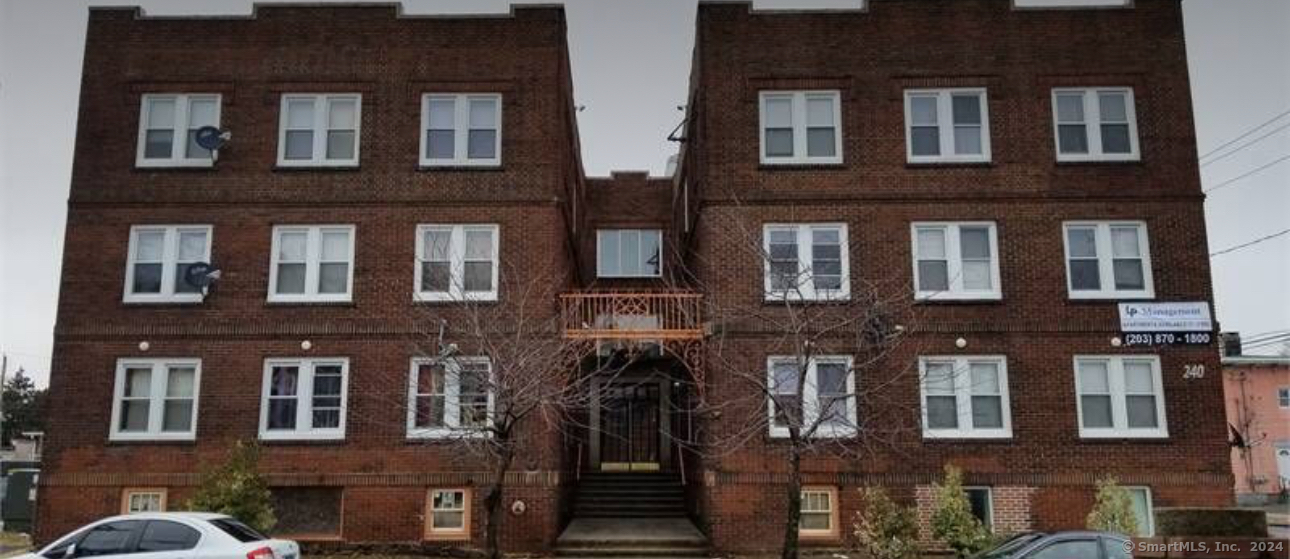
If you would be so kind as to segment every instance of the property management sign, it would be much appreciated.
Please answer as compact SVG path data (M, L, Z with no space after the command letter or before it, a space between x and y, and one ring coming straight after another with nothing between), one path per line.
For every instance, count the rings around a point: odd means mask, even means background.
M1205 302L1179 302L1175 303L1119 303L1120 321L1125 345L1134 346L1169 345L1209 345L1212 341L1213 325L1209 305Z

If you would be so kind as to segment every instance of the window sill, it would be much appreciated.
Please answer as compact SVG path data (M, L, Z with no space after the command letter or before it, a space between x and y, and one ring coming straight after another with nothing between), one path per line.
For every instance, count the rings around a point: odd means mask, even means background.
M942 161L906 161L906 169L915 169L919 170L932 169L957 168L991 168L996 167L995 163L989 160L983 161L956 161L952 160Z
M472 171L489 172L497 172L504 171L505 167L501 163L491 164L479 164L475 165L469 164L445 164L441 165L435 164L427 164L423 162L418 165L417 172L468 172Z
M272 169L273 172L308 172L331 171L360 171L362 167L358 164L331 165L323 164L315 164L285 165L278 163Z
M1081 442L1090 443L1095 443L1158 442L1162 443L1171 442L1167 433L1159 434L1127 434L1123 433L1102 435L1096 434L1079 433L1078 437Z
M121 306L127 308L156 308L179 307L185 307L189 308L202 306L204 303L204 299L199 299L195 300L125 300L121 301Z
M432 298L414 294L412 302L415 305L442 306L455 305L467 305L471 304L482 305L495 305L499 303L498 297L484 298Z
M781 163L770 163L762 161L758 167L758 171L810 171L814 170L831 171L839 171L848 169L850 167L844 162L803 162Z
M924 443L970 444L987 444L991 443L1008 444L1015 442L1014 436L1010 433L1005 435L997 435L993 434L987 435L948 434L944 435L931 434L924 432L922 436Z
M196 444L196 436L187 438L109 438L106 446L140 446L144 445L151 446L191 446Z
M133 169L136 172L205 172L218 170L216 166L213 162L208 163L194 163L190 164L184 163L175 163L148 165L144 165L136 164Z
M1003 305L1004 301L1002 296L996 296L992 297L971 298L933 297L915 297L915 304L920 305L929 305L933 306L940 305Z
M342 445L346 444L346 440L343 436L331 437L314 437L304 436L296 437L276 436L266 437L261 433L256 440L263 446L319 446Z
M439 544L451 542L470 542L472 539L468 531L461 533L431 534L423 535L423 542L430 544Z
M1111 165L1116 166L1139 166L1143 164L1142 160L1139 158L1128 159L1118 158L1102 159L1091 158L1087 159L1056 159L1055 164L1059 167L1101 166Z
M265 302L265 307L318 307L322 306L345 307L354 307L358 306L352 300L340 301L298 301L294 300L282 301L269 300Z
M1157 298L1153 295L1132 295L1116 296L1112 295L1089 297L1073 297L1068 295L1067 301L1071 303L1108 304L1130 301L1152 301Z

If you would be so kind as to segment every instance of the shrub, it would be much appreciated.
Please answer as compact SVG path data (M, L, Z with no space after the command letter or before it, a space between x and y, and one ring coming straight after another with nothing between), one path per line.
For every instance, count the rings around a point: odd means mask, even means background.
M1126 489L1118 485L1117 480L1112 477L1107 477L1097 481L1097 491L1095 505L1086 520L1087 529L1119 533L1126 535L1136 535L1139 531L1130 494Z
M233 445L225 462L202 473L200 484L196 493L186 504L188 510L227 514L260 531L267 532L277 523L272 508L271 495L266 482L258 472L259 448L255 443L247 444L240 440Z
M946 465L944 482L934 486L935 506L931 521L934 538L942 541L960 557L964 557L988 548L994 541L992 534L972 513L970 504L962 484L962 471L952 465Z
M864 550L874 559L914 559L920 556L920 550L918 544L919 530L916 509L899 505L891 500L881 486L860 489L863 502L863 510L856 514L856 522L854 532Z

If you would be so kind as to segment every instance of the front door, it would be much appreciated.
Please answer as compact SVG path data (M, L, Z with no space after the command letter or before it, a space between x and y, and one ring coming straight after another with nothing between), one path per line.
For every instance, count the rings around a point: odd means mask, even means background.
M660 466L660 397L659 384L654 381L640 384L611 384L602 388L600 418L600 461L602 470L658 470Z

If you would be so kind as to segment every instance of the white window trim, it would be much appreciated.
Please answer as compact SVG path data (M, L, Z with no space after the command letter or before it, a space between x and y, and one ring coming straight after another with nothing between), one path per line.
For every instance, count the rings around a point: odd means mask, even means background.
M1147 526L1140 526L1139 528L1142 532L1142 537L1153 537L1155 534L1154 497L1150 486L1134 486L1123 486L1125 490L1134 491L1136 490L1145 492L1147 515Z
M220 127L222 108L222 96L218 94L192 93L175 94L158 93L141 95L139 125L137 138L136 167L144 168L191 167L197 168L214 166L214 159L210 157L188 158L186 154L188 136L190 107L193 101L206 100L215 100L215 126ZM168 158L145 158L147 122L149 114L148 105L151 100L173 99L175 106L175 111L172 141L172 155Z
M597 230L596 258L597 272L597 277L602 278L657 278L662 277L663 271L664 250L662 233L662 229L648 229L606 228ZM641 235L651 234L657 238L659 250L658 273L632 274L610 274L604 271L603 263L600 257L602 244L605 242L604 235L609 232L615 232L620 234L619 241L619 267L622 268L622 251L621 232L634 231Z
M841 94L840 90L768 90L759 92L758 110L759 114L759 162L764 165L835 165L844 163L844 147L842 143ZM792 97L794 157L768 157L766 153L766 100L772 97ZM806 104L807 97L819 97L830 96L833 101L834 137L836 156L809 156L807 150L807 135Z
M178 263L179 237L181 232L201 232L206 234L205 251L201 261L209 263L213 241L213 227L209 225L136 225L131 227L127 248L125 280L123 288L123 303L201 303L205 299L201 293L175 293L175 276ZM163 248L161 287L161 293L132 293L136 262L135 259L138 235L143 232L164 231L165 237Z
M940 438L957 439L1007 439L1013 436L1012 429L1006 355L974 355L972 356L923 356L919 358L920 388L920 397L923 437L930 439ZM972 422L970 363L973 362L990 362L996 365L999 376L1002 422L1002 428L977 428L969 426ZM959 427L955 429L929 429L926 384L928 364L941 362L952 362L954 390Z
M358 93L289 93L281 95L279 111L279 126L277 156L277 166L282 167L355 167L359 165L361 149L362 125L362 95ZM313 144L312 157L308 159L286 159L286 140L288 128L288 101L310 99L314 101ZM354 128L354 153L351 159L328 159L326 155L328 126L331 103L340 100L351 100L355 103Z
M974 490L985 491L986 495L987 509L987 520L984 527L993 533L994 522L995 516L993 490L991 486L964 486L963 488L966 496L968 491Z
M857 409L855 381L856 373L851 356L837 355L823 355L814 357L809 361L806 376L803 383L801 407L803 425L812 425L820 412L818 404L817 367L819 363L831 363L844 364L847 370L846 387L850 397L846 398L846 415L849 425L840 426L824 424L819 425L811 437L817 439L848 438L857 436ZM776 426L774 422L775 410L775 400L768 395L774 393L774 366L777 362L790 361L796 364L798 357L778 355L766 358L768 391L767 405L769 437L774 438L788 438L790 428Z
M1165 398L1160 359L1154 355L1133 355L1076 355L1073 359L1073 368L1075 380L1077 412L1077 421L1080 438L1168 438ZM1150 362L1152 369L1158 427L1153 428L1127 428L1127 418L1124 367L1125 360L1137 360ZM1082 390L1079 365L1083 361L1105 361L1107 365L1109 390L1111 399L1112 428L1085 428L1083 420Z
M1282 386L1277 389L1276 396L1279 409L1290 409L1290 386ZM1286 394L1286 399L1283 401L1282 393Z
M964 222L915 222L911 224L911 246L915 296L915 300L1002 300L1000 264L1001 257L998 247L997 223L990 221L966 221ZM968 291L963 286L962 264L963 262L960 241L962 227L986 227L988 231L988 240L991 253L991 289L987 291ZM949 281L949 289L942 291L921 290L920 285L918 233L920 229L941 229L945 232L946 244L947 273Z
M987 92L986 88L937 88L933 89L911 89L904 92L905 129L907 162L912 163L989 163L992 159L990 137L991 136ZM976 94L979 100L981 109L981 154L956 154L954 148L954 129L952 96L964 94ZM933 96L937 97L937 125L940 144L940 155L914 155L913 150L912 132L914 126L912 116L912 98L918 96Z
M1056 159L1060 162L1120 161L1140 161L1140 152L1134 92L1133 87L1094 87L1092 88L1053 88L1051 95L1052 121ZM1098 93L1120 93L1125 95L1126 115L1129 132L1130 152L1125 154L1104 154L1102 147L1100 104L1097 99ZM1082 94L1083 104L1084 124L1089 149L1087 154L1065 154L1061 152L1057 99L1060 94Z
M276 358L266 359L264 363L260 404L260 419L258 436L260 440L343 440L345 436L348 399L349 359L342 357L334 358ZM269 397L272 380L272 368L279 365L298 366L297 393L296 428L292 430L268 430L269 408ZM341 365L341 383L339 425L335 428L301 428L305 424L312 425L313 400L313 388L316 366Z
M352 225L279 225L272 228L271 255L267 303L302 303L351 302L354 290L355 248L356 227ZM348 231L349 253L347 288L345 293L318 293L321 258L321 245L322 231ZM279 246L281 234L287 232L307 232L305 268L305 294L276 294L279 259Z
M418 224L416 231L413 297L414 302L497 301L499 296L500 256L500 226L496 224ZM489 230L492 234L492 290L465 292L464 287L465 243L466 232L471 230ZM425 254L425 234L432 230L451 230L451 237L449 258L450 268L449 291L428 291L422 290L423 263Z
M1065 255L1064 264L1066 275L1069 299L1154 299L1154 281L1148 227L1145 221L1121 220L1119 221L1063 221L1062 238ZM1119 290L1115 288L1113 263L1114 257L1110 230L1118 226L1138 226L1139 245L1143 267L1143 290ZM1074 290L1070 264L1072 257L1068 230L1073 227L1096 227L1095 235L1101 290Z
M436 363L436 358L412 358L409 376L407 416L407 439L434 439L487 438L491 437L491 431L487 428L463 428L454 424L460 420L460 370L463 363L478 364L482 363L488 365L489 377L487 403L487 420L490 427L494 418L495 393L493 389L495 371L489 358L482 356L452 357L445 364L444 410L446 427L420 428L416 426L418 378L421 366Z
M763 280L764 300L769 301L842 301L849 299L851 278L849 239L848 227L846 223L768 223L763 225ZM835 228L839 229L841 264L841 284L839 290L816 292L810 270L813 258L811 235L813 229ZM772 285L771 262L771 230L793 228L797 229L799 277L802 281L798 288L786 290L774 290Z
M422 96L421 106L422 108L419 147L419 164L424 167L500 167L502 163L503 107L502 95L498 93L464 93L460 94L436 93L427 93ZM497 109L496 120L495 151L496 157L489 159L472 159L468 157L469 111L469 100L490 99L495 100ZM454 157L450 159L434 159L427 156L427 134L430 122L430 102L434 99L454 99Z
M201 379L201 360L196 358L129 358L118 359L113 392L109 441L193 441L196 437ZM191 419L189 432L165 432L161 430L164 418L165 392L169 379L169 370L171 366L194 369ZM127 368L134 367L142 368L146 366L151 370L150 378L148 428L146 432L121 432L120 425L125 384L125 373Z

